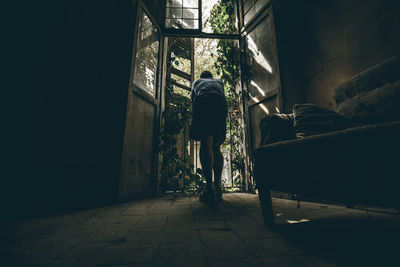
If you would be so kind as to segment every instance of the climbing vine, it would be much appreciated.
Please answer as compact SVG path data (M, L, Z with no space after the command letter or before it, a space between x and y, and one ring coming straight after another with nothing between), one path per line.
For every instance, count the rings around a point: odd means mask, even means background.
M234 182L237 185L244 177L245 165L243 147L243 134L242 117L240 95L237 89L237 84L240 77L239 66L239 53L237 41L225 39L218 40L217 51L217 59L214 65L225 85L225 89L227 97L228 109L228 119L227 124L228 132L227 145L232 154L232 171L235 177ZM231 0L219 0L217 4L212 8L209 20L210 25L214 33L218 33L223 34L237 32L235 24L235 9Z

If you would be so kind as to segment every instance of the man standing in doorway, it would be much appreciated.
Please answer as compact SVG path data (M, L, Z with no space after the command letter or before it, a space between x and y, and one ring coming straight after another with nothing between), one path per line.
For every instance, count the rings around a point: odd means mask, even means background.
M226 135L227 104L224 92L224 86L222 81L218 79L213 79L212 73L208 71L203 71L198 79L192 85L191 92L191 96L193 111L192 123L190 127L190 138L201 141L200 150L200 160L206 180L206 186L200 196L200 201L210 205L222 201L222 196L221 179L224 159L220 150L220 145L225 141ZM214 173L214 185L212 181L213 171Z

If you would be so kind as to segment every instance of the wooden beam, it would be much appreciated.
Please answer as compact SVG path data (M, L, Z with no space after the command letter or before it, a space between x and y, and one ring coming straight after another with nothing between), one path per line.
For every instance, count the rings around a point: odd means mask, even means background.
M191 75L187 73L173 67L171 67L171 73L181 77L189 81L190 83L191 81Z
M231 39L236 40L240 38L240 34L224 34L208 33L204 33L196 31L189 31L170 29L166 29L164 32L164 36L169 37L193 38L197 38L218 39Z
M179 38L180 39L175 39L175 45L184 49L185 50L189 51L191 48L191 41L190 39L186 39L185 37L185 39Z
M172 80L170 82L171 84L181 88L190 92L191 90L192 89L184 85L178 83Z

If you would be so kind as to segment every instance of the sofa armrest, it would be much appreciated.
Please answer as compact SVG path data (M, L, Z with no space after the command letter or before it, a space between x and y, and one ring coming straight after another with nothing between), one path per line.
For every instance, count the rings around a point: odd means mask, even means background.
M279 191L294 192L302 196L345 203L353 203L357 202L372 205L400 208L400 201L398 197L398 190L400 183L399 176L398 159L397 155L400 150L400 121L391 122L352 128L290 140L281 141L273 144L264 145L256 149L254 153L255 165L254 169L257 186Z

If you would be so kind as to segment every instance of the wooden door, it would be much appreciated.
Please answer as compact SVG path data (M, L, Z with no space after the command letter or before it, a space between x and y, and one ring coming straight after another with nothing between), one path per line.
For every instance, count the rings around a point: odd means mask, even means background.
M159 113L161 94L159 77L161 72L161 50L163 40L160 29L143 4L139 0L136 28L136 35L132 62L130 83L128 97L125 127L122 165L119 192L120 198L136 198L154 195L157 189L157 178L156 174L157 160L157 144L159 125Z
M247 124L249 138L250 154L259 146L261 134L259 128L259 123L266 115L280 112L283 105L276 44L273 11L272 5L266 4L263 9L258 10L258 14L253 19L247 18L243 21L250 21L244 27L244 40L247 57L247 66L249 71L245 81L247 96L246 106L247 114ZM249 11L244 13L249 15Z

